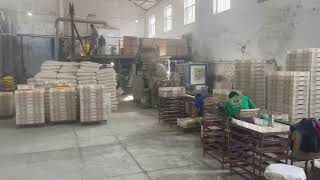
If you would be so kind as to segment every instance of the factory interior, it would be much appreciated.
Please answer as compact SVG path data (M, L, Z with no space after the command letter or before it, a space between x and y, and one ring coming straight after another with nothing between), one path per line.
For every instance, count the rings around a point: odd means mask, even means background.
M99 0L0 0L0 180L222 180L320 180L320 36L315 35L320 32L320 0Z

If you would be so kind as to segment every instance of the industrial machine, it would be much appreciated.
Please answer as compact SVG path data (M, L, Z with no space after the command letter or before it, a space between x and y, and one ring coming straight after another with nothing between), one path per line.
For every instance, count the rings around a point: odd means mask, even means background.
M198 92L200 91L207 90L207 74L208 64L204 63L186 63L184 64L178 64L176 67L176 72L180 79L187 88L187 93L190 94L194 95Z

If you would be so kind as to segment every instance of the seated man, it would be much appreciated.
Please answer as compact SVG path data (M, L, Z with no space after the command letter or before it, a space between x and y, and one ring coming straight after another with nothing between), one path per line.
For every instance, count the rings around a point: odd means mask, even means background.
M237 117L239 114L240 110L255 109L256 109L256 106L249 97L239 95L237 92L233 91L229 93L229 99L224 105L224 114L230 117Z
M195 106L197 110L198 116L198 117L202 117L204 112L204 103L205 99L209 96L205 93L201 94L199 92L196 96Z

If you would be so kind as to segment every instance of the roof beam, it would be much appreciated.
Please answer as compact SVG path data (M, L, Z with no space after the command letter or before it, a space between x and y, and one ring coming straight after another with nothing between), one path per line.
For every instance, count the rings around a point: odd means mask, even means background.
M164 0L127 0L129 1L135 5L136 6L142 9L147 12L149 10L156 6L161 2Z
M142 6L144 3L148 2L148 0L144 0L140 5ZM149 2L150 2L150 1L149 0Z
M157 0L157 1L154 5L147 9L147 11L148 11L155 7L160 3L165 0Z
M132 0L127 0L129 1L135 5L136 6L140 8L145 11L146 11L148 10L144 8L140 5L134 1Z

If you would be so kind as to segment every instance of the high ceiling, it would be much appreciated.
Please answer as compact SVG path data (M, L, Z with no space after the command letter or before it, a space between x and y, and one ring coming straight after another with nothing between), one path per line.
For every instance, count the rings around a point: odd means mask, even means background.
M146 11L147 11L158 4L162 1L164 0L127 0L129 1L135 5L145 10Z

